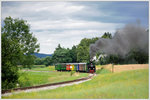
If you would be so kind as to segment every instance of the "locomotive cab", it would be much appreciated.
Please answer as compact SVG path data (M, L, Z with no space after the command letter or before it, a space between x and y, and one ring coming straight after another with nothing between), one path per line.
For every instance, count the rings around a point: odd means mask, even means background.
M95 64L91 62L87 64L88 66L88 72L90 73L94 73L96 71L95 68Z

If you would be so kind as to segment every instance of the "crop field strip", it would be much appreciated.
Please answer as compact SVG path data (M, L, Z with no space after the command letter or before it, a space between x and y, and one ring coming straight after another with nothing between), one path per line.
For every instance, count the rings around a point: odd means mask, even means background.
M49 86L53 86L65 84L75 82L77 82L90 79L95 75L93 74L91 75L90 75L87 77L81 78L74 80L61 82L48 84L41 85L28 87L20 88L12 89L6 90L2 90L2 95L7 93L11 93L11 91L15 92L16 91L22 91L32 89L40 88Z
M144 69L148 69L149 68L149 64L128 64L126 65L113 65L114 66L113 71L114 72L121 72L131 70ZM112 72L112 64L110 64L106 65L98 66L97 70L102 68L102 67L111 71Z

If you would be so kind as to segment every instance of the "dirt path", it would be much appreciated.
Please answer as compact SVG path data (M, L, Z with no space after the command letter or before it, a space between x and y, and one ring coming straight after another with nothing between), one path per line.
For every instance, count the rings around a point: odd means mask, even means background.
M43 90L48 90L55 89L59 87L70 86L71 85L83 83L83 82L91 80L92 76L95 76L95 74L93 75L94 74L89 74L89 76L90 78L85 79L87 80L82 80L68 83L66 83L55 85L48 86L36 88L23 90L18 90L13 92L7 93L2 94L2 96L8 96L13 94L17 94L23 92L31 92Z

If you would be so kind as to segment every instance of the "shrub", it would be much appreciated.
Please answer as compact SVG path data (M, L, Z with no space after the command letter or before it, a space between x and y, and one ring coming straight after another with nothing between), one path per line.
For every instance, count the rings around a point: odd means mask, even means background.
M18 80L20 88L21 87L24 87L32 85L31 84L29 81L28 74L24 72L25 73L21 73L19 79Z

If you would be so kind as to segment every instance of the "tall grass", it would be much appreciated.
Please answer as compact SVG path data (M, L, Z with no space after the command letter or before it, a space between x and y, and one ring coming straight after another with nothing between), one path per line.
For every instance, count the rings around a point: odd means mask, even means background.
M109 99L113 98L116 99L126 99L130 98L131 99L135 98L142 99L147 99L149 94L149 74L148 69L143 69L145 70L136 70L123 72L119 73L115 73L99 74L96 76L91 80L83 83L70 86L62 87L52 90L46 90L28 93L25 93L15 94L11 96L1 98L34 98L42 99L46 98L50 98L69 99L88 99L86 98L93 99L98 99L102 98Z

